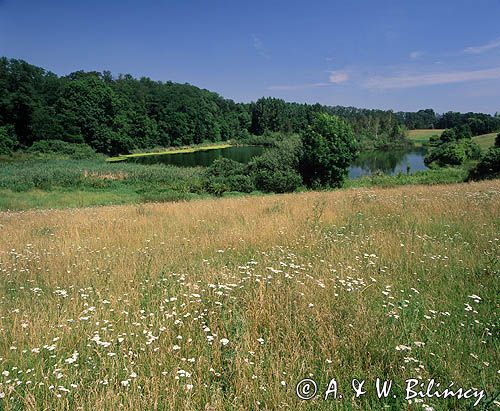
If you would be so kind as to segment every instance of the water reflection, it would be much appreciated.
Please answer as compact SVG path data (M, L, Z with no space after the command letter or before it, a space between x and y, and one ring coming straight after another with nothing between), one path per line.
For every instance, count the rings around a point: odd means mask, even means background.
M370 175L380 173L392 175L400 173L407 173L411 174L417 171L427 170L427 168L424 162L425 149L413 149L411 150L373 151L360 154L353 162L349 169L349 178L358 178L366 175Z
M400 173L413 173L427 168L424 162L425 149L419 148L408 150L374 151L361 153L353 162L349 169L349 178L356 178L377 173L381 173L393 175ZM264 147L254 146L244 146L240 147L233 147L222 149L217 149L185 153L157 155L138 157L134 157L127 160L143 164L158 164L158 163L183 167L209 166L215 159L223 157L228 158L243 163L247 163L253 158L259 155L264 151Z

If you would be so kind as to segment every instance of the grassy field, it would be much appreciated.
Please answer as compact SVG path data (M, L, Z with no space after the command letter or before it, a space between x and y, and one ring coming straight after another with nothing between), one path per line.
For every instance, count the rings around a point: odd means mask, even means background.
M417 129L413 130L408 130L407 135L408 139L412 141L416 146L420 146L429 141L430 136L437 135L439 136L443 133L444 129L437 129L433 130L429 129ZM473 137L473 139L481 148L484 151L493 146L497 133L490 133Z
M444 129L416 129L412 130L408 130L407 135L408 139L413 142L417 146L422 146L422 144L427 142L431 136L436 135L440 136L444 131Z
M405 398L405 378L435 379L446 388L452 380L456 387L486 389L487 396L476 409L492 401L499 371L498 307L500 179L478 183L434 186L409 186L387 189L362 189L175 203L0 213L0 332L0 409L148 410L153 409L200 410L330 410L334 409L451 410L467 409L475 399L416 399L409 405ZM296 383L305 377L317 380L318 394L312 401L300 401L295 394ZM374 386L376 377L394 380L388 399L375 399ZM321 399L331 378L336 378L343 397L337 401ZM366 394L355 399L349 382L354 378L366 380Z
M15 161L0 163L0 210L18 211L32 209L80 207L121 204L178 201L211 197L204 187L202 167L193 168L158 165L146 165L126 162L108 163L104 159L82 160L74 160L51 158L27 158ZM465 169L452 169L444 168L416 173L412 175L388 176L374 176L346 182L346 187L393 186L408 184L430 184L463 182L468 174Z
M473 137L473 139L481 148L484 151L493 146L494 146L495 140L496 137L498 133L489 133L491 134L486 134L478 136Z
M23 210L33 208L56 208L135 203L185 200L207 195L203 190L201 178L202 168L186 168L160 165L146 165L130 163L107 164L103 159L85 160L67 160L50 158L45 160L36 159L0 164L0 210Z

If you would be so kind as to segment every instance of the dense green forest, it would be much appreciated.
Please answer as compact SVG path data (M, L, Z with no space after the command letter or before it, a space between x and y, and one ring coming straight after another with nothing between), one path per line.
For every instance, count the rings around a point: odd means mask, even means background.
M30 148L34 143L47 140L57 140L88 145L99 152L111 155L151 148L188 145L229 140L246 140L272 132L291 133L301 132L311 124L317 113L324 112L344 118L351 126L361 149L381 148L404 143L404 128L441 128L468 127L473 135L487 133L500 129L500 115L448 113L439 116L432 110L422 110L416 113L396 113L390 111L291 103L275 98L263 98L248 104L236 103L217 94L188 84L154 81L145 77L137 79L128 74L115 77L109 72L76 72L62 77L23 61L2 57L0 61L0 154L9 154L14 150Z

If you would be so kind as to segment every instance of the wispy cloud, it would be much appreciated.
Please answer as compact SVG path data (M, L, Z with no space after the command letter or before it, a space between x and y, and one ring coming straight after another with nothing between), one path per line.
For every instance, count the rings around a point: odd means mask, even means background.
M273 85L268 87L267 90L280 91L289 91L309 89L328 87L345 82L349 79L349 74L345 71L328 71L329 75L328 82L307 83L303 84L281 85Z
M416 60L423 56L424 53L421 51L414 51L409 54L409 58L412 60Z
M405 74L387 77L381 76L377 76L370 78L363 83L363 87L371 89L390 89L407 88L445 84L473 81L481 80L496 79L500 78L500 67L481 70L445 72L424 74Z
M332 71L330 72L329 81L330 83L337 84L342 83L348 80L349 76L347 72L343 71Z
M263 43L259 37L255 35L252 35L253 42L253 46L254 48L260 56L265 58L269 60L270 56L268 52L264 46Z
M474 46L468 47L463 50L464 53L471 54L480 54L496 48L500 48L500 38L480 46Z

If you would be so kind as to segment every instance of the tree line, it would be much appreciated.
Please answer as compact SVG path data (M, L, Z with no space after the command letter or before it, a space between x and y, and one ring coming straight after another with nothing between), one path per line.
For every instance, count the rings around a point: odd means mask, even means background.
M401 122L409 129L461 129L461 134L469 134L473 136L491 133L500 130L500 113L495 113L494 116L487 114L470 112L466 113L452 112L452 111L442 114L435 113L433 109L427 109L414 112L399 112L395 114Z
M181 146L234 139L243 140L262 135L262 142L269 133L301 133L312 123L318 113L326 113L341 117L348 122L361 149L383 148L404 143L404 128L423 127L449 128L468 125L474 134L500 128L500 117L474 113L447 113L440 117L431 110L414 113L395 113L389 110L377 110L292 103L277 98L263 98L251 103L237 103L210 91L188 84L154 81L146 77L135 78L128 74L115 77L109 72L90 72L78 71L65 76L60 76L21 60L2 57L0 61L0 154L8 154L15 150L30 148L34 143L46 147L54 146L45 142L55 140L88 145L98 152L110 155L157 147Z

